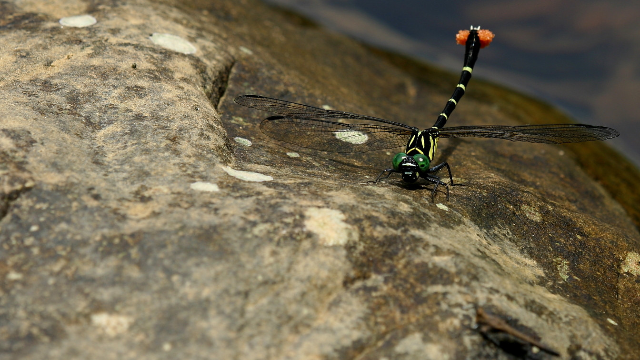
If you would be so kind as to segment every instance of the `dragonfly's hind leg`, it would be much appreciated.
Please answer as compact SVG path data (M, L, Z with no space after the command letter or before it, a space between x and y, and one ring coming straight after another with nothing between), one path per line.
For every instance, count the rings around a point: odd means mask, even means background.
M434 188L432 192L432 201L435 201L435 195L439 186L442 185L446 187L447 191L447 201L449 201L450 195L450 186L455 186L453 180L450 166L447 162L443 162L431 168L425 173L421 176L431 182L435 184ZM450 180L449 184L444 183L439 177L434 175L430 175L430 173L435 173L441 170L442 168L446 168L448 172L448 176Z
M445 186L447 190L447 198L446 196L447 201L449 201L450 195L450 191L449 184L446 183L440 180L440 178L436 176L426 174L426 175L422 177L426 179L425 180L429 181L435 184L434 188L432 191L432 201L435 202L435 196L439 185ZM444 165L442 164L441 164L437 166Z
M453 181L451 170L449 165L447 162L443 162L431 168L426 172L429 173L434 173L440 170L444 167L448 168L447 169L450 180L450 184L451 186L455 186L454 182ZM439 182L439 177L438 180Z

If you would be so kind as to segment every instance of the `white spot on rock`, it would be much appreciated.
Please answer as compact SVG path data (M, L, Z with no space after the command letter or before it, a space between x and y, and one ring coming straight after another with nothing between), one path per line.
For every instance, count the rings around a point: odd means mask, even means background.
M113 337L120 334L125 333L133 322L133 318L126 316L122 315L112 314L101 312L102 313L91 314L91 324L97 327L104 332L107 336Z
M78 27L78 28L91 26L97 23L97 21L94 17L84 14L86 15L80 15L68 17L60 18L59 22L62 26L73 27Z
M617 326L619 324L612 319L608 318L607 318L607 321L612 324Z
M347 142L353 144L365 144L368 140L368 136L360 131L345 130L335 131L336 138L342 141Z
M190 42L178 36L170 34L157 33L153 33L150 39L154 44L158 45L167 49L171 50L185 54L193 54L198 50Z
M252 145L252 142L248 139L240 137L234 137L234 141L244 146L246 146L248 147Z
M222 169L229 175L238 179L246 181L257 182L271 181L274 179L270 176L254 172L236 170L222 165Z
M317 208L314 207L306 209L305 214L306 219L304 223L307 230L316 234L319 238L320 243L326 246L344 245L350 241L357 241L359 237L357 230L352 226L344 222L346 216L340 211L327 208Z
M441 203L439 203L435 205L440 209L445 211L449 211L449 208L445 205Z
M414 333L410 335L399 341L397 345L394 348L394 352L402 354L413 354L424 353L425 348L425 344L422 339L422 335L418 333Z
M240 46L239 49L243 52L249 55L253 55L253 52L249 49L243 46Z
M621 271L624 273L630 273L636 276L640 276L640 254L633 252L629 252L621 266Z
M215 184L208 182L195 182L189 185L192 190L210 192L216 192L220 191L220 190L217 184Z
M286 153L289 157L296 158L301 156L296 152L288 152Z
M407 358L434 359L449 359L451 358L444 350L442 345L437 343L425 343L422 339L422 335L418 333L414 333L401 340L394 348L395 353L405 354Z
M6 280L11 281L15 281L23 279L23 274L17 272L11 271L9 272L8 272L6 276Z
M559 276L566 282L568 280L569 276L569 263L567 260L561 259L557 259L559 260L557 266Z
M531 220L535 222L541 222L542 220L542 215L533 207L529 205L522 205L521 208L526 217Z

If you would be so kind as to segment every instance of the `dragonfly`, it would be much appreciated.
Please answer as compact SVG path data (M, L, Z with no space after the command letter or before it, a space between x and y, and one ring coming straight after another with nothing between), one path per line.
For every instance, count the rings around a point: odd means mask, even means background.
M261 131L273 139L308 149L338 153L355 153L404 147L405 151L395 155L391 161L392 167L382 171L375 180L376 184L386 173L386 178L395 173L399 173L405 183L415 183L421 178L434 185L432 196L433 201L439 186L445 186L449 200L449 185L454 185L451 167L446 161L431 167L440 138L461 138L466 137L491 138L534 143L559 144L612 139L619 136L619 132L609 127L580 124L524 125L519 126L489 125L445 127L446 122L465 92L480 50L490 44L495 36L491 31L472 26L470 30L461 30L456 36L456 42L465 46L463 69L456 88L432 127L424 130L405 124L380 118L348 112L322 108L259 95L242 95L235 98L237 104L275 114L263 120L260 125ZM448 172L449 183L445 183L436 173L445 168Z

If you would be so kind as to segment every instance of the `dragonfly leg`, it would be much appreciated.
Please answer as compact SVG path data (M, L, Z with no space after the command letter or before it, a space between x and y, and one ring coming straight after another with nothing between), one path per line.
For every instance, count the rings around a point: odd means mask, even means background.
M449 201L450 195L450 191L449 184L446 183L441 181L439 177L427 174L427 175L422 177L431 182L435 184L433 189L432 192L432 201L436 202L435 201L435 196L439 185L445 186L447 190L447 201ZM437 166L439 166L447 163L444 163Z
M443 162L429 169L427 172L430 173L436 172L440 170L444 167L446 167L448 171L448 173L450 180L450 184L451 186L455 186L455 183L454 185L453 180L451 170L449 165L447 162Z
M368 182L377 183L386 172L387 174L386 178L390 177L391 174L397 172L399 172L392 168L390 169L386 169L381 172L374 181L370 181Z

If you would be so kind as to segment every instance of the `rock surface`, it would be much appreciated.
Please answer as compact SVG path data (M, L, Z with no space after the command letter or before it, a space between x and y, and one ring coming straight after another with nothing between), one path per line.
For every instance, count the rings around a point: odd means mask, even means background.
M255 93L387 118L422 127L430 126L453 89L458 76L420 67L420 75L397 65L406 59L376 52L348 39L326 32L305 19L249 1L138 2L25 1L0 4L0 109L0 347L0 359L467 359L513 359L515 351L489 342L474 329L477 307L505 320L509 325L559 352L563 359L632 359L640 350L640 235L622 206L580 167L579 148L483 140L441 141L439 159L451 163L456 181L467 185L452 187L450 202L441 191L431 203L430 187L408 188L395 178L376 185L366 183L390 164L391 151L339 156L282 147L261 134L257 125L267 114L239 107L231 101L238 94ZM456 124L508 124L567 121L551 108L475 80L450 121ZM523 344L521 356L549 359L550 355ZM475 71L482 72L482 55Z

